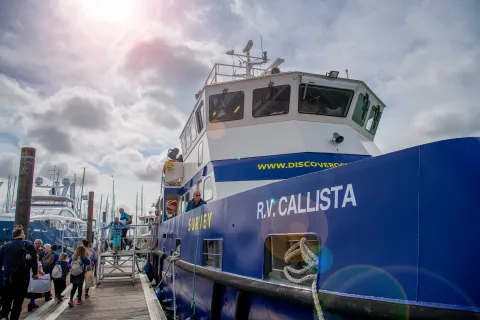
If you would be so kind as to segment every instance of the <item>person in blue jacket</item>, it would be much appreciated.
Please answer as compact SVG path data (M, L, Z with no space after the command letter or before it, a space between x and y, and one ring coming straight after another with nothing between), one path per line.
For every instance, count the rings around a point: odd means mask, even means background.
M187 212L194 209L206 204L208 204L201 198L201 194L199 190L195 190L193 195L193 199L188 202L185 209L185 212Z

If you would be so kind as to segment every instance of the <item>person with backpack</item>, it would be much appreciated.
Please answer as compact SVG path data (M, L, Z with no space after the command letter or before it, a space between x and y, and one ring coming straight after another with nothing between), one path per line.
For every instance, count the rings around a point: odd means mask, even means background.
M59 258L58 254L53 251L52 250L52 246L48 243L44 245L44 250L45 254L43 259L42 262L42 268L44 273L46 274L50 274L50 277L53 269L55 265ZM51 294L51 290L49 290L49 291L45 293L45 300L46 302L51 300L52 299ZM56 248L56 245L54 245L53 248Z
M51 275L53 279L55 292L55 300L59 302L63 301L62 293L66 288L66 279L67 275L70 270L69 266L68 257L66 253L62 252L59 257L59 259L56 263L52 271Z
M89 241L85 238L83 238L82 241L83 247L84 245L87 250L87 255L88 253L89 257L91 263L90 265L86 267L85 288L85 299L88 299L89 295L89 288L87 280L88 280L88 272L93 272L95 269L97 260L97 256L95 251L91 248L89 248ZM89 279L93 279L93 275L91 274L90 273L91 278ZM93 280L92 283L93 285Z
M82 298L82 290L85 277L86 266L91 264L88 258L88 253L86 249L83 245L78 245L74 253L69 261L70 273L70 283L72 284L72 288L70 292L70 299L68 303L69 307L74 307L73 300L76 291L78 290L77 299L77 305L83 304Z
M38 280L37 255L35 249L31 243L25 240L25 234L22 227L18 226L13 229L12 234L13 239L9 242L3 245L0 249L0 270L3 268L2 272L4 276L5 285L2 300L2 309L0 314L0 318L15 320L19 319L22 309L23 302L28 290L30 279L30 270L32 273L32 279Z

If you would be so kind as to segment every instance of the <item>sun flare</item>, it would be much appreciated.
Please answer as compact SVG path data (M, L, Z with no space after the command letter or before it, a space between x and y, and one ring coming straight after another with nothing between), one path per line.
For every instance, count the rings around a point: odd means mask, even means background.
M82 12L89 18L93 20L109 22L115 23L116 22L125 22L134 18L137 5L134 0L82 0L81 2Z

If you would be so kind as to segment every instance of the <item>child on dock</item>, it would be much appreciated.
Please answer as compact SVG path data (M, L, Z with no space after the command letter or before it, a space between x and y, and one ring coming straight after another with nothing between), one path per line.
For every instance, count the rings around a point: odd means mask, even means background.
M74 306L73 301L74 296L76 291L78 290L77 299L77 304L82 304L83 302L81 298L82 296L82 289L85 277L86 266L91 264L88 258L88 254L86 248L82 245L78 245L78 246L74 253L70 259L69 263L70 271L70 283L72 284L72 288L70 294L70 300L68 304L70 308Z
M55 300L58 302L62 302L63 300L62 292L66 289L66 278L69 271L68 256L64 252L60 254L59 259L56 263L52 271L52 276L54 284L55 294Z

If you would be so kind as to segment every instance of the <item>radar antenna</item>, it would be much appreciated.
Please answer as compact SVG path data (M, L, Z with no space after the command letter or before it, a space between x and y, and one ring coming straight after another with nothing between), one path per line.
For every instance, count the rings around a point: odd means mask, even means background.
M240 59L241 63L245 63L246 67L246 73L243 75L236 74L236 76L243 76L246 78L252 78L252 70L255 65L259 65L264 64L270 61L267 57L267 51L262 51L262 57L258 57L252 56L250 52L253 46L253 41L249 40L245 46L243 50L243 54L239 54L235 53L233 49L225 53L228 55L236 56Z

